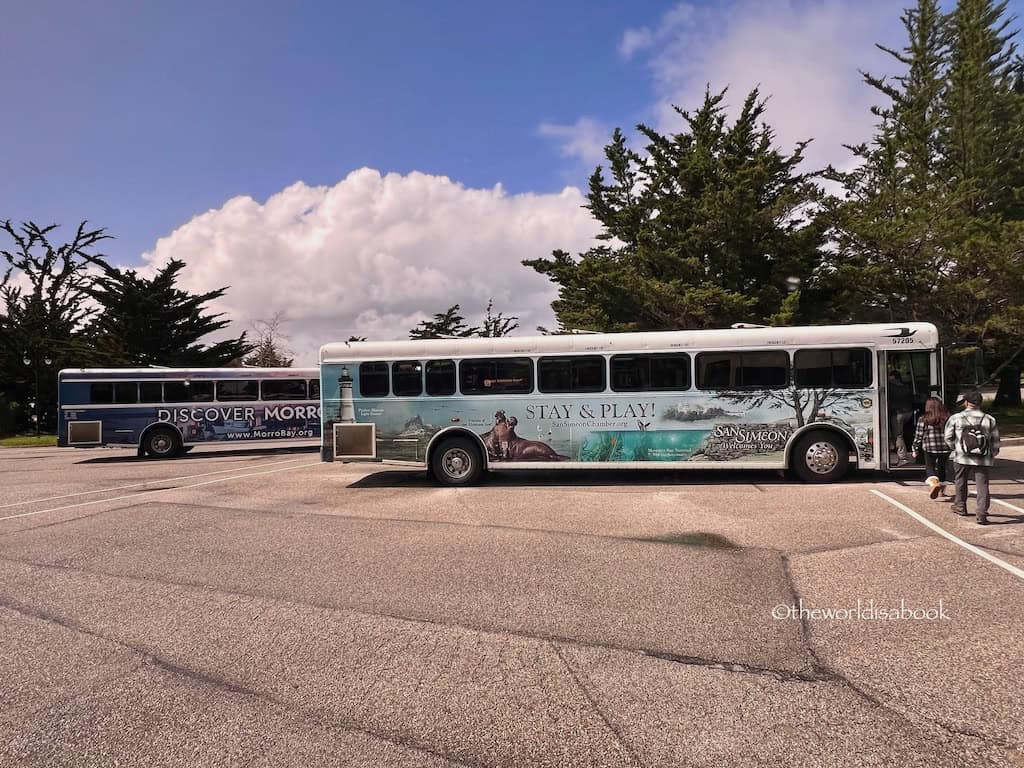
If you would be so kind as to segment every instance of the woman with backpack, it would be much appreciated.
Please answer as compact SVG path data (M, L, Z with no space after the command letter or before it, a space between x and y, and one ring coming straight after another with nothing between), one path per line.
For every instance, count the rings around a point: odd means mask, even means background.
M944 431L945 442L953 452L956 497L953 507L955 514L967 516L966 508L969 476L973 474L977 492L977 515L976 520L979 525L986 525L989 506L989 474L1000 447L1000 438L996 422L992 416L981 411L982 397L979 391L971 391L962 396L964 411L949 418Z
M930 498L934 500L945 493L947 478L947 467L950 451L944 437L945 426L950 416L942 400L936 397L929 397L926 401L924 414L917 424L912 448L914 459L919 458L923 450L926 470L926 485L930 487Z

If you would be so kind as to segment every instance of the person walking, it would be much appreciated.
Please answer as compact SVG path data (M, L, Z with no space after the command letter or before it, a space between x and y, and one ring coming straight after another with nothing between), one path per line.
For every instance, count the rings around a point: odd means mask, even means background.
M919 458L923 451L926 470L926 484L930 489L930 497L933 501L945 493L947 478L947 467L950 451L945 441L944 432L950 414L939 397L930 397L926 400L924 416L917 422L912 448L914 459Z
M906 425L910 423L913 417L913 402L911 390L904 382L898 370L890 369L888 377L888 394L890 421L890 441L896 452L899 466L903 466L910 463L904 433Z
M995 419L981 410L982 396L979 391L970 391L962 396L963 411L952 416L946 423L944 433L945 443L953 451L954 475L956 495L952 510L958 515L967 516L968 478L973 474L977 492L977 504L976 519L978 524L986 526L990 503L989 488L990 470L999 451L1000 443L998 428Z

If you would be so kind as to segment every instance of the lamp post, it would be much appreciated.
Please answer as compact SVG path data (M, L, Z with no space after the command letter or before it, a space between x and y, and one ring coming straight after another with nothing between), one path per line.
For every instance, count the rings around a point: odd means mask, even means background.
M30 367L34 375L34 385L33 396L29 403L32 414L31 418L35 426L35 433L37 437L40 435L40 417L39 410L40 400L39 373L39 361L35 361L26 350L23 355L23 362L26 367ZM48 357L43 357L41 361L44 365L48 367L52 364L52 360Z

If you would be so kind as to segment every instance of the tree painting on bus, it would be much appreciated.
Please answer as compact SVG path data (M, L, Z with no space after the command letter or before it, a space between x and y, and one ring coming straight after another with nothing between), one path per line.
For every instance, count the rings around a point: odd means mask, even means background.
M325 434L330 434L334 422L375 422L378 458L424 461L431 438L441 430L450 427L468 428L479 436L491 462L736 462L783 462L786 447L795 432L812 423L827 423L843 430L854 440L861 462L873 461L873 394L871 390L805 389L696 391L634 394L613 392L547 398L541 393L513 396L394 397L365 399L353 395L358 391L358 365L345 366L351 373L342 385L339 381L342 365L323 365Z

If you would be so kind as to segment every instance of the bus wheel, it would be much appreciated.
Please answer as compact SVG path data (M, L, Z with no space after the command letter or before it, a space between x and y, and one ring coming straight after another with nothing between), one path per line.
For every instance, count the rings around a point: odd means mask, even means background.
M146 454L152 458L171 458L181 453L181 442L177 433L169 428L156 428L147 433L143 441L143 446Z
M841 438L826 431L819 431L806 434L799 439L792 451L792 468L800 479L809 483L825 483L837 481L845 475L849 468L849 448Z
M452 438L443 441L433 452L430 464L431 473L437 482L443 485L454 486L472 485L478 482L483 472L483 462L478 448L471 440L464 438Z

